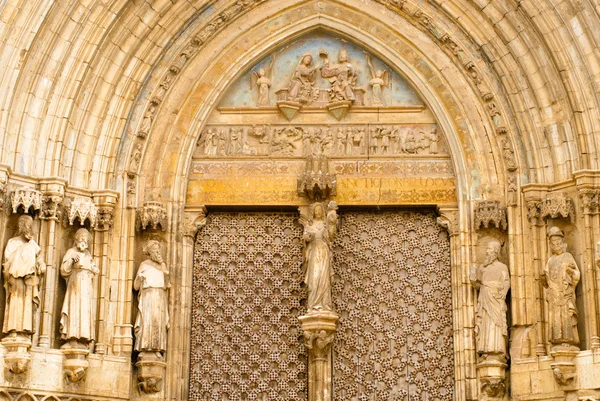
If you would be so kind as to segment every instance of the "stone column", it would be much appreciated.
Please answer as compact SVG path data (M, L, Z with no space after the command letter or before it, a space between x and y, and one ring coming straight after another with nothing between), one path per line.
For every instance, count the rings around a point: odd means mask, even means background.
M172 273L172 283L180 290L171 292L170 303L170 311L172 316L183 316L179 319L173 319L171 328L169 332L169 341L167 375L167 381L168 399L187 399L187 395L189 383L189 356L191 329L192 287L194 255L194 249L196 236L206 224L206 216L207 212L204 206L192 208L187 208L180 215L179 234L174 238L181 238L172 248L172 258L174 262L180 259L180 268Z
M598 326L597 291L595 279L597 267L595 262L597 258L597 250L594 241L593 213L598 210L598 190L589 188L579 189L579 195L582 202L584 222L585 248L585 259L586 263L582 266L584 300L587 337L589 338L590 348L593 351L600 349L600 339L598 331Z
M323 311L318 313L312 313L299 317L304 335L305 344L308 350L308 386L309 394L308 401L332 401L332 386L332 346L339 317L336 313L329 311Z
M466 284L468 280L468 265L463 265L464 261L468 260L468 256L462 254L469 249L468 238L460 231L459 209L456 204L437 206L438 215L437 222L440 226L446 228L450 237L451 268L452 274L452 283L457 283L452 289L453 311L452 309L454 332L454 344L455 372L455 399L476 399L477 395L476 364L476 354L474 341L465 342L465 339L473 339L473 327L468 327L465 322L474 322L474 300L473 293ZM465 376L461 376L458 372L465 372Z
M114 224L114 218L119 192L108 190L94 192L93 199L98 208L98 218L95 229L94 244L94 252L93 254L100 272L98 277L97 290L97 313L98 317L97 326L97 341L95 347L95 353L100 354L107 354L110 334L109 332L108 319L110 296L110 286L111 274L110 270L111 240L112 228Z
M58 287L58 271L56 264L60 255L56 255L56 241L58 224L61 217L60 205L64 198L64 193L66 180L58 178L40 179L40 188L43 195L43 204L40 219L42 219L40 244L43 246L46 263L46 269L45 283L42 294L42 305L39 340L38 338L38 346L46 348L50 348L55 326L55 322L53 318Z

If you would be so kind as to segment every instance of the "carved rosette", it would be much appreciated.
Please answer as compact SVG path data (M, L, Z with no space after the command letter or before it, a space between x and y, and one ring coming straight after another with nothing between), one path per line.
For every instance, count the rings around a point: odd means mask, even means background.
M143 207L139 208L137 212L137 226L138 230L145 230L150 229L157 230L159 226L165 232L167 228L167 211L161 202L152 201L148 201L144 203Z
M24 187L14 190L11 194L11 199L12 213L17 213L19 208L19 207L23 207L24 213L29 213L32 208L33 212L40 211L42 207L43 199L41 192L31 188Z
M508 227L507 214L506 207L501 207L499 201L482 201L477 203L474 211L475 229L478 230L483 226L484 228L488 228L492 225L499 229L506 231Z
M94 203L91 198L83 197L75 197L69 200L66 206L66 221L64 222L72 226L77 218L82 226L85 224L86 220L90 222L90 227L96 227L98 219L98 207Z

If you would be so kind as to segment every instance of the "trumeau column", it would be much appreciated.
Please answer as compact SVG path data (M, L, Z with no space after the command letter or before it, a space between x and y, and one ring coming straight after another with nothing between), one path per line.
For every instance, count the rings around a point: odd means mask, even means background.
M303 237L304 247L302 271L308 294L306 315L299 317L304 339L304 343L308 350L308 401L331 401L333 397L332 377L333 373L332 347L340 316L333 310L332 282L333 272L333 254L332 244L338 225L337 203L333 201L326 203L325 199L336 192L336 175L329 173L327 157L321 156L307 156L305 170L298 180L298 193L306 195L313 203L299 208L300 223L304 228Z

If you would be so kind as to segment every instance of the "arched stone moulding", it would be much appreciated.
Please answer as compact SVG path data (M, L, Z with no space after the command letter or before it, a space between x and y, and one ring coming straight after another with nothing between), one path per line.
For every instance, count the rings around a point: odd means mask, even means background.
M206 43L200 52L213 55L210 59L196 55L180 72L160 106L146 140L144 156L139 171L137 198L145 198L144 191L168 201L168 207L176 218L173 227L179 227L182 205L194 206L192 198L184 199L186 181L191 155L203 125L217 103L220 95L232 81L257 60L277 46L314 29L323 29L348 38L372 51L403 74L414 85L436 117L449 142L457 178L458 205L454 207L458 229L455 242L453 267L456 302L465 301L464 307L456 305L455 326L457 397L468 398L477 394L474 347L470 341L473 337L471 324L473 293L465 283L470 262L468 250L470 242L467 210L470 198L478 197L495 183L505 181L505 173L495 167L504 164L500 151L495 139L496 132L491 118L475 119L469 116L488 115L486 102L445 52L436 51L437 45L406 21L398 19L395 14L384 16L368 33L354 28L364 16L359 10L333 2L313 2L297 5L283 2L264 4L251 11L235 25L225 26L218 36ZM190 294L188 290L171 298L172 316L177 319L170 332L173 348L168 347L174 362L167 367L169 377L168 391L184 394L188 368L182 368L187 362L186 340L176 340L173 333L189 332L189 310L179 305L189 305ZM177 242L181 232L169 232L171 263L176 263L187 256ZM191 281L191 269L184 269L186 276L177 277L187 290ZM150 164L143 160L159 161ZM496 155L494 159L482 155ZM426 55L424 49L433 50ZM446 78L439 71L447 72ZM161 183L170 182L168 187ZM505 192L500 189L499 197Z

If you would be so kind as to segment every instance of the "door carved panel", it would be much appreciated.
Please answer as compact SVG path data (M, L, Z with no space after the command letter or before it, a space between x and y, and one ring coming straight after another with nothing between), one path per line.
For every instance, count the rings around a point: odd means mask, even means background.
M452 400L454 381L450 252L449 238L445 230L438 226L433 213L403 212L396 211L379 213L344 213L334 246L335 270L333 289L335 304L340 320L334 346L334 400Z
M301 334L298 318L303 310L306 295L301 283L300 265L302 249L301 241L302 229L297 223L297 213L210 213L206 226L196 239L194 261L190 388L189 399L196 401L253 400L306 401L306 350L300 339Z

